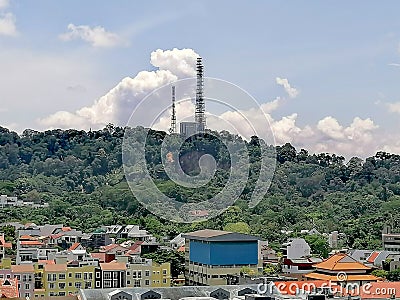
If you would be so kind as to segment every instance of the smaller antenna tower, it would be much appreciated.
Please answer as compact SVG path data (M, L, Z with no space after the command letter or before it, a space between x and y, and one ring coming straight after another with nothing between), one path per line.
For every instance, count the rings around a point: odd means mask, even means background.
M175 101L175 86L172 86L172 107L171 122L171 126L169 130L169 134L176 133L176 118Z

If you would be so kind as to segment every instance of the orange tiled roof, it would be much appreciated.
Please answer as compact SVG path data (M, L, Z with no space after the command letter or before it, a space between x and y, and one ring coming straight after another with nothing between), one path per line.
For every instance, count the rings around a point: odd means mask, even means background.
M0 235L0 245L1 245L5 248L12 248L12 244L8 242L6 242L3 235Z
M13 273L34 273L34 266L31 264L23 264L19 265L13 265L12 264L11 269Z
M70 251L74 250L80 246L80 243L78 242L74 243L69 249Z
M325 260L321 262L314 265L317 269L322 269L334 271L357 270L370 270L371 268L366 266L363 264L357 261L346 254L342 253L336 253Z
M67 264L48 264L44 266L44 270L47 272L66 272L67 270Z
M59 234L50 235L50 238L55 239L62 237L64 234L65 233L57 233Z
M20 240L29 240L33 238L32 236L28 235L22 235L21 237L20 235Z
M35 246L43 245L43 243L38 241L32 240L34 241L22 241L20 242L22 246L23 245L37 245Z
M53 260L38 260L38 263L41 264L55 264L55 261Z
M305 277L314 280L322 280L334 282L339 282L340 280L334 275L333 275L322 274L314 272L312 273L306 274ZM352 275L348 274L346 278L346 282L353 281L377 281L379 278L373 275L367 275L369 274L361 275Z
M185 246L181 246L176 250L179 252L185 252Z
M125 263L109 262L111 263L100 263L100 266L102 270L110 271L119 270L125 270L127 269Z
M62 227L62 229L60 229L64 232L73 230L71 228L71 227Z
M379 251L375 251L368 257L367 262L372 263L374 263L375 259L378 257L379 253Z
M15 279L0 279L0 298L18 298L19 291L18 290L18 281L15 277Z

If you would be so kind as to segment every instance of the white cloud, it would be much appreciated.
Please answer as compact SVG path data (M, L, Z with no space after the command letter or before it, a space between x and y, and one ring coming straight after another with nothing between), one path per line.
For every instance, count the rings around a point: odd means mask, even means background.
M0 16L0 35L11 36L17 36L18 34L18 32L16 28L16 20L15 16L11 13L6 13L1 15Z
M400 114L400 102L396 102L392 103L386 103L386 106L389 112L393 113L397 113Z
M9 0L0 0L0 10L3 9L7 8L9 5Z
M114 33L108 31L104 28L100 26L92 27L85 25L79 25L69 24L67 27L69 31L65 33L60 35L59 38L64 41L70 41L76 39L80 39L89 43L94 47L100 47L109 48L119 46L126 45L126 43L118 34Z
M345 136L343 132L343 128L334 117L328 116L321 120L317 123L317 129L322 133L328 137L335 140L341 140L345 138Z
M344 125L332 116L328 116L313 124L301 126L297 122L299 115L295 113L276 119L271 114L277 110L284 100L279 97L271 101L263 104L259 108L251 107L246 109L225 111L216 115L211 112L207 113L207 127L214 130L227 130L241 135L247 139L256 133L271 143L271 130L278 145L289 142L299 149L304 148L312 152L327 152L339 154L349 158L355 155L366 157L373 154L382 149L392 149L400 151L400 144L396 146L391 142L389 137L381 135L376 124L369 118L363 119L356 116L349 125ZM172 50L157 50L152 53L150 61L157 70L139 72L134 78L126 77L106 94L98 99L91 105L85 106L73 112L61 111L39 120L40 124L47 128L59 127L64 128L100 128L111 122L118 125L125 125L131 114L141 100L153 90L179 79L195 75L194 65L198 56L192 49L174 49ZM159 112L161 106L158 100L164 98L168 104L170 100L170 94L163 93L161 88L159 96L153 99L141 115L135 115L134 123L139 124L153 122L148 120L148 115L154 115L154 111ZM194 115L194 105L192 101L177 102L177 123ZM168 110L156 119L153 128L161 130L167 130L171 124ZM181 98L183 90L177 87L180 94L177 99ZM286 86L287 81L283 81Z
M286 92L289 96L290 98L294 98L298 96L299 92L296 88L293 87L289 84L288 79L284 78L276 77L276 83L284 87L284 88Z
M140 71L134 78L126 77L106 94L95 101L92 105L83 107L73 113L59 112L39 120L40 125L50 128L58 127L65 128L69 127L92 128L99 128L111 122L120 125L125 125L137 105L144 97L155 89L181 78L190 77L195 74L194 68L196 59L198 56L192 49L178 49L174 48L173 50L157 50L152 53L150 63L159 69L155 71ZM153 105L147 109L159 109L156 102L151 104Z

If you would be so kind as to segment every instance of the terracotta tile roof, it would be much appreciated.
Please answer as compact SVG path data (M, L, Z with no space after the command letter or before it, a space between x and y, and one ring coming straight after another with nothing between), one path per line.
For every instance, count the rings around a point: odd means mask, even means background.
M11 268L12 272L15 273L34 273L34 268L33 264L23 264L19 265L12 265Z
M64 232L73 230L71 228L71 227L62 227L62 229L60 229Z
M50 235L50 238L55 239L57 239L63 236L65 234L63 233L57 233L59 234Z
M372 263L374 263L375 259L378 257L379 253L379 251L375 251L368 257L367 262Z
M15 279L0 279L0 298L18 298L19 291L18 290L18 281L15 277Z
M43 245L43 243L38 241L32 240L34 241L20 241L21 245L27 245L38 246Z
M346 254L342 253L338 253L333 255L327 259L321 262L314 265L317 269L322 269L334 271L357 270L370 270L371 268L366 266L363 264L357 261Z
M29 240L33 239L33 237L29 235L22 235L21 237L20 235L20 240Z
M38 260L38 263L41 264L55 264L55 261L53 260Z
M100 263L100 265L101 269L107 271L122 270L126 270L127 268L125 263L109 262L111 263Z
M77 242L73 244L69 249L70 251L74 250L80 246L81 244Z
M305 277L314 280L322 280L334 282L339 282L340 280L334 275L330 275L313 272L313 273L306 274ZM379 278L373 275L367 275L369 274L361 275L354 275L348 274L346 278L346 282L353 281L377 281Z
M99 259L100 262L105 262L105 259L106 253L102 252L98 253L90 253L90 255L92 258L96 258Z
M8 242L6 242L3 235L0 235L0 245L4 247L5 248L12 248L12 244Z
M66 272L67 270L67 264L48 264L44 266L44 271L49 272Z

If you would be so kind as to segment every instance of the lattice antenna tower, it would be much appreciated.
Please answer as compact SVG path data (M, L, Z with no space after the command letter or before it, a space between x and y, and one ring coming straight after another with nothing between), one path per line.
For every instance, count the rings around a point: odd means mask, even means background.
M171 123L169 131L169 133L176 133L176 115L175 102L176 98L175 91L175 86L172 86L172 110L171 119Z
M196 65L197 77L196 93L195 114L195 121L197 124L197 131L201 132L205 132L204 131L206 127L205 108L205 104L203 92L204 82L203 74L204 68L202 62L202 58L198 56Z

